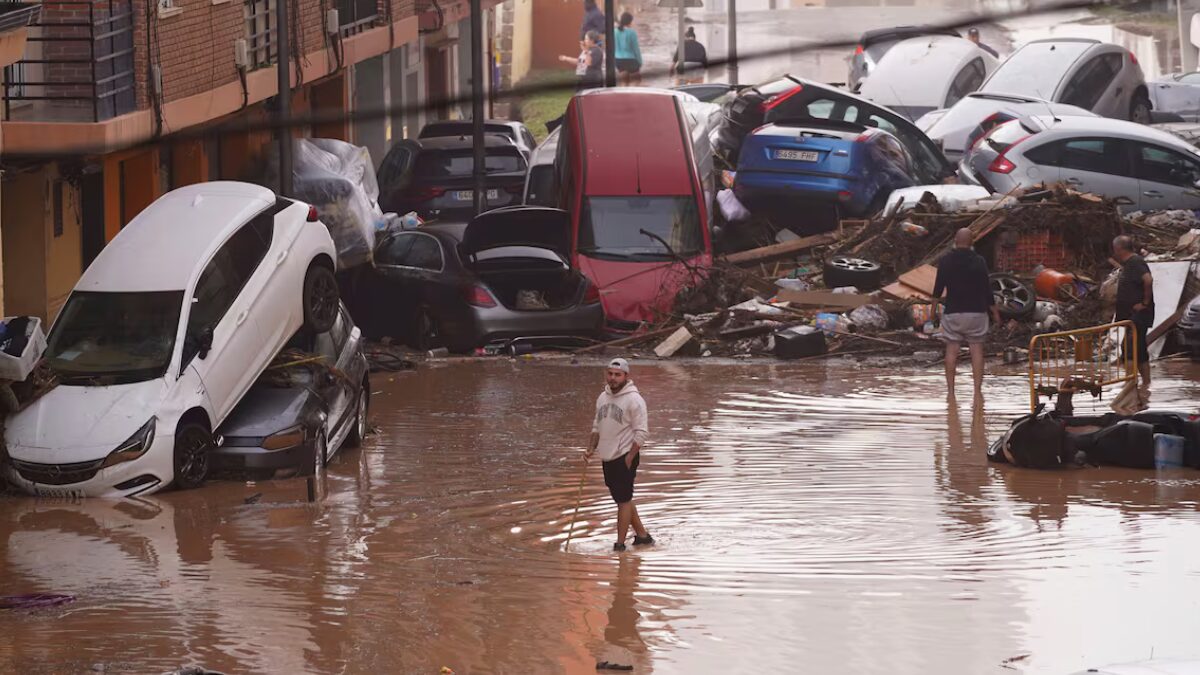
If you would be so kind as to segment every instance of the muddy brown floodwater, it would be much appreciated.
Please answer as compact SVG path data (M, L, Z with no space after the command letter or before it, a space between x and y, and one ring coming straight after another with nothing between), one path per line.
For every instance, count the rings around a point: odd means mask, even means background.
M650 404L651 441L643 460L636 497L658 545L616 556L611 550L615 514L596 466L589 476L571 552L562 552L581 469L581 452L603 376L597 363L493 361L428 367L374 380L373 422L379 429L362 450L341 453L329 470L322 504L306 505L304 482L216 483L199 490L123 502L60 503L11 498L0 500L0 595L53 592L77 595L73 605L0 614L0 673L163 672L193 663L229 673L436 673L444 665L459 673L589 673L600 660L633 665L639 673L776 672L883 674L1065 673L1108 662L1170 656L1200 657L1200 473L1095 469L1047 473L987 465L984 446L1028 403L1020 373L990 378L981 410L966 389L949 405L938 371L884 370L841 365L635 363L634 378ZM1200 370L1186 362L1156 366L1155 407L1197 410Z

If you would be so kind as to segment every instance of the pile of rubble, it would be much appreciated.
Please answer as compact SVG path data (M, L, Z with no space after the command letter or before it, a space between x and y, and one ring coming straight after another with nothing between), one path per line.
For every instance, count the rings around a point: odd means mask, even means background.
M843 221L836 231L801 238L786 232L779 243L727 255L677 296L674 315L645 333L586 349L652 347L659 358L677 355L742 357L773 354L781 358L820 358L838 354L908 356L937 353L942 344L938 339L939 307L932 299L937 260L951 248L955 231L967 227L975 234L975 247L994 271L991 284L1004 320L989 336L989 352L1019 358L1033 335L1103 324L1112 319L1117 271L1108 251L1115 236L1128 233L1144 249L1148 262L1200 260L1200 223L1190 210L1122 216L1117 202L1056 186L956 203L947 209L928 191L914 204L894 204L871 221ZM1195 266L1179 296L1183 304L1200 291Z

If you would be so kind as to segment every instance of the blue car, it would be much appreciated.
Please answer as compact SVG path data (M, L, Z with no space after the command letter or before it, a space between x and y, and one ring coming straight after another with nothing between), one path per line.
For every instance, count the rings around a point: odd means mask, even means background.
M806 119L769 124L754 131L743 143L733 190L738 199L753 213L766 216L779 225L803 234L831 230L842 217L867 217L881 210L892 190L914 185L912 159L897 137L880 128L830 119Z

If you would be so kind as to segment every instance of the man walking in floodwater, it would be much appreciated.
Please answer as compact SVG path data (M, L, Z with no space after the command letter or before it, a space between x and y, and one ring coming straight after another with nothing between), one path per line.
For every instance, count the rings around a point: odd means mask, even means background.
M586 457L590 460L594 453L602 460L605 483L618 508L617 540L614 546L614 551L624 551L628 530L631 524L635 532L634 546L651 544L655 542L644 526L632 501L634 485L642 447L648 434L648 426L646 405L636 386L629 378L630 368L626 359L616 358L609 363L606 370L606 386L598 398L591 436Z
M1114 258L1121 266L1116 295L1116 321L1131 320L1135 326L1138 369L1142 384L1138 394L1144 399L1148 397L1151 378L1147 340L1147 335L1154 318L1153 276L1148 264L1136 251L1131 237L1123 235L1115 238L1112 244ZM1128 340L1125 348L1127 361L1131 358Z
M955 234L955 248L939 260L933 295L936 304L946 292L946 298L941 320L942 336L946 343L945 364L945 375L950 394L954 391L958 355L963 341L968 344L972 362L972 373L976 392L981 391L984 371L984 344L989 328L989 311L994 321L999 322L999 315L991 292L986 261L972 249L974 234L967 228L962 228Z

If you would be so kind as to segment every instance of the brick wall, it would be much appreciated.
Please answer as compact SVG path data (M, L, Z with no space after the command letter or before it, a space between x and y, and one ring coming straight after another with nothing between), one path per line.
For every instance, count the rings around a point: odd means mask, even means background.
M92 93L91 85L73 85L68 82L92 82L92 66L88 63L65 63L77 60L88 61L92 57L89 42L92 32L88 26L71 24L89 24L91 17L88 2L52 2L44 4L39 29L40 36L48 41L42 43L42 59L55 62L44 64L41 78L34 74L30 79L62 84L50 84L43 87L31 86L29 94L35 96L48 96L57 98L78 97L90 97ZM60 105L91 107L90 101L84 100L73 101L61 100Z
M238 79L234 58L234 41L245 36L245 26L243 0L228 0L221 4L212 4L212 0L175 0L178 13L162 16L156 11L150 22L151 57L161 66L164 102L170 102L205 92Z

